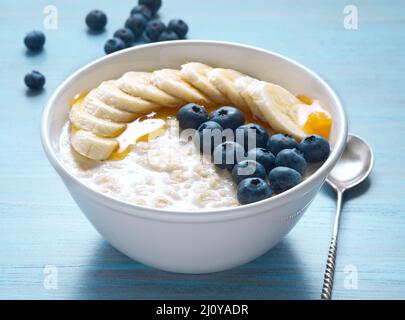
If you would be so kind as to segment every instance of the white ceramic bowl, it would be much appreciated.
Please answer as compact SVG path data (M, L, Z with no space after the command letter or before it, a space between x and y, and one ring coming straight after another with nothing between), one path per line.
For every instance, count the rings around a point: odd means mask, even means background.
M283 56L264 50L239 44L210 41L174 41L134 47L103 57L77 71L61 84L51 98L43 113L41 138L45 152L49 160L63 180L72 197L100 234L116 248L133 259L143 263L163 270L184 273L205 273L219 271L235 267L255 259L270 249L293 228L320 188L324 181L343 151L347 135L347 123L344 111L336 94L321 78L305 67ZM71 174L58 157L58 142L62 127L67 121L70 102L77 93L88 91L97 86L101 81L117 78L129 70L143 70L150 71L166 67L178 68L182 64L189 61L198 61L219 67L232 68L257 78L279 84L296 94L301 93L322 101L333 116L333 123L330 142L333 149L328 159L316 173L294 188L277 196L255 203L234 208L211 211L185 212L148 208L127 203L110 197L88 187Z

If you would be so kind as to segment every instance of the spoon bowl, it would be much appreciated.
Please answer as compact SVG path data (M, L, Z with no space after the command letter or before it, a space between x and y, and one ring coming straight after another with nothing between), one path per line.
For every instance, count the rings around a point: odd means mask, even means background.
M353 187L365 180L371 171L374 159L372 149L366 141L358 136L351 134L348 137L344 152L326 179L326 182L336 190L337 194L337 206L331 241L327 260L323 286L321 296L321 300L330 300L332 296L333 283L337 253L337 246L339 227L339 223L341 212L343 197L344 192L348 189Z
M347 139L346 147L340 159L335 166L326 179L326 182L336 190L342 192L359 184L367 178L372 168L374 160L373 154L369 145L365 140L358 136L350 134Z

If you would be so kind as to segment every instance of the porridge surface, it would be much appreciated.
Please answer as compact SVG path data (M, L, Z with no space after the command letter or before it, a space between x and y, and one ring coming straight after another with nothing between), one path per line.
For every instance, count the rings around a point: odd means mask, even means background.
M202 157L192 142L179 139L178 121L173 119L167 121L169 127L162 135L145 142L137 142L123 160L116 161L110 160L102 161L92 160L77 153L71 146L69 138L69 122L64 126L60 141L59 151L62 160L74 175L93 188L116 198L136 204L150 207L185 210L219 208L227 208L237 206L236 187L232 180L231 174L226 170L217 169L214 165Z

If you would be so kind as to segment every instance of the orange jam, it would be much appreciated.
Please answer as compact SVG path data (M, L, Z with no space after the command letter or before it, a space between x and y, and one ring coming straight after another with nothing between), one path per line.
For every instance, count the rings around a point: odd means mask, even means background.
M332 119L330 115L315 101L308 97L304 95L297 95L297 98L304 104L299 106L297 110L298 116L301 119L300 122L304 130L308 134L317 134L323 136L328 140L332 124Z
M330 116L324 112L314 112L309 115L309 116L304 126L304 131L309 134L317 134L323 136L324 138L329 139L330 129L331 131L332 120Z

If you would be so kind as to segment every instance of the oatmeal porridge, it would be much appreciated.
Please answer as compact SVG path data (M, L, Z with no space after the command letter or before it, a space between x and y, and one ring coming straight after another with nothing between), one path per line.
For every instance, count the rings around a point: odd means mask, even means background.
M64 127L60 139L60 157L72 173L87 185L105 194L137 205L167 209L192 210L227 208L259 201L288 190L299 183L319 167L329 154L328 140L332 119L320 102L301 95L296 96L280 86L255 79L231 69L214 68L200 63L186 63L180 70L164 69L151 72L128 72L118 79L104 82L88 93L78 95L73 102L68 121ZM192 130L192 135L181 135L188 130ZM212 132L220 132L219 138L213 136Z
M148 141L141 141L132 146L131 150L124 159L117 161L108 161L92 160L77 153L71 146L69 136L70 129L68 123L64 127L60 143L61 158L79 179L98 190L117 198L139 205L161 208L169 208L173 207L188 210L203 208L217 208L230 207L238 205L234 184L228 171L221 170L201 158L200 154L193 144L179 140L179 130L177 121L173 119L168 121L168 127L162 135Z

